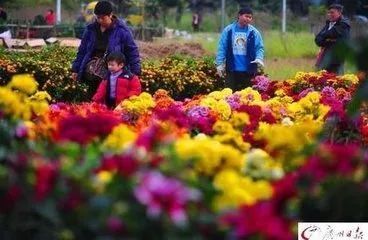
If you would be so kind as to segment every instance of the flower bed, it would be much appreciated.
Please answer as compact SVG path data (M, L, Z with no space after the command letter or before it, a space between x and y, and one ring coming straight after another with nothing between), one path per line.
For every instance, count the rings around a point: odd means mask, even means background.
M0 85L6 85L14 74L27 73L32 74L37 80L40 89L48 92L52 98L52 102L78 102L87 101L87 87L84 83L76 82L71 79L70 63L75 59L75 51L71 49L54 46L38 51L32 51L24 53L10 53L0 48ZM159 89L167 89L171 95L176 99L182 99L199 94L205 94L223 87L223 81L216 74L214 62L212 57L196 58L173 56L154 61L144 60L142 64L142 73L140 77L144 90L152 94Z
M124 101L113 111L95 103L73 104L55 103L46 108L33 106L44 106L47 96L37 92L34 82L28 77L18 77L29 86L24 90L15 77L7 86L0 88L1 132L7 139L0 142L0 192L0 222L5 235L11 238L43 238L82 239L97 238L171 239L186 238L223 239L232 238L295 239L297 221L364 221L368 215L365 206L368 199L366 168L368 155L364 151L367 123L364 113L356 119L350 119L344 110L359 81L355 75L336 76L320 72L316 73L298 73L295 78L282 82L273 82L263 77L256 78L253 87L234 93L227 89L176 102L165 90L159 90L154 94L143 93ZM24 110L17 109L16 100L25 106Z

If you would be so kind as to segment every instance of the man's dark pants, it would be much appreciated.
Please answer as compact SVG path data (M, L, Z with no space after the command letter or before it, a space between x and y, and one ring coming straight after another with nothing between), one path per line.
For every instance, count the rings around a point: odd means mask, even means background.
M225 80L225 87L232 89L235 93L235 91L239 91L248 87L250 87L252 86L251 79L254 78L255 75L247 72L241 72L236 71L232 72L227 72Z

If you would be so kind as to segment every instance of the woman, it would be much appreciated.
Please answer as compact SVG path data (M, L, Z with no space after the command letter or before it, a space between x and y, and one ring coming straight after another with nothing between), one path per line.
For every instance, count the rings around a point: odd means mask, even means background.
M96 17L96 21L88 25L84 33L76 58L73 62L72 67L72 78L75 80L80 80L84 82L89 86L88 93L89 99L96 90L103 76L105 70L107 74L107 68L103 70L97 62L104 62L102 60L111 52L121 52L126 56L127 64L127 69L136 75L140 75L140 59L137 45L135 43L131 32L125 23L112 14L112 4L107 1L99 1L94 9L94 13Z

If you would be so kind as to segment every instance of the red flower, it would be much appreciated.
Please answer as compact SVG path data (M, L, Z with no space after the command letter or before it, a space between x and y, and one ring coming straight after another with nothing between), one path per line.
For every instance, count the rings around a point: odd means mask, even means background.
M359 152L359 145L353 145L324 144L320 148L316 154L310 157L304 166L300 170L301 175L309 176L313 181L317 182L321 181L328 176L333 175L349 176L351 174L356 170L358 163L360 153Z
M280 240L293 240L293 235L291 231L289 221L285 219L279 215L277 210L271 202L262 202L252 206L244 206L239 209L235 212L230 213L224 216L220 219L224 224L229 226L235 229L235 235L236 239L247 239L253 236L259 235L265 239Z
M273 187L274 191L273 198L272 198L276 206L280 207L284 203L291 198L295 197L297 194L297 182L299 178L299 176L296 172L292 172L285 176L281 179L273 183Z
M135 156L129 155L114 155L112 156L107 156L103 158L101 162L102 162L100 167L96 170L96 172L105 171L116 171L125 177L129 177L130 176L136 172L139 166L138 160L133 157Z
M37 167L36 172L35 196L36 201L42 201L51 191L55 183L57 178L57 174L58 166L56 163L53 162L43 163L42 165Z
M74 115L70 116L65 119L61 120L59 127L59 131L57 135L57 139L64 140L72 141L81 144L86 144L91 141L94 137L107 135L111 132L112 128L116 126L121 122L119 117L113 114L107 113L94 113L85 117Z
M0 212L7 212L11 211L14 206L17 202L18 200L21 196L22 192L20 187L16 185L11 185L13 186L10 186L5 194L1 197L0 198Z
M81 192L77 187L73 186L71 186L71 189L66 196L66 197L61 200L59 204L60 209L64 211L71 211L79 207L83 202L84 198Z

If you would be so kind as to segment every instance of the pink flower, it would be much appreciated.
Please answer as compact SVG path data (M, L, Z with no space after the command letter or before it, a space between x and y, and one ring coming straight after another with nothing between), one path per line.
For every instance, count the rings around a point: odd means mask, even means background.
M119 234L119 235L125 232L125 227L121 219L115 216L111 216L107 219L106 226L108 230L111 234Z
M153 171L142 173L140 183L134 190L134 194L139 202L147 207L147 214L152 217L157 217L165 212L176 225L181 225L185 224L187 220L186 205L191 201L198 201L200 197L200 193L196 190L187 187L177 179L166 177L159 172Z
M151 151L155 145L159 142L159 140L163 134L162 131L162 130L159 125L155 124L151 124L151 125L142 131L139 135L135 143L138 146L144 147L147 151Z
M281 216L278 211L271 202L261 202L251 206L244 206L236 211L227 214L223 216L220 220L224 224L233 228L235 232L236 239L247 239L251 237L259 236L263 239L282 240L293 240L293 235L291 229L290 222Z
M28 130L26 126L22 123L20 125L19 123L15 130L15 136L18 138L26 138L28 135Z

